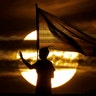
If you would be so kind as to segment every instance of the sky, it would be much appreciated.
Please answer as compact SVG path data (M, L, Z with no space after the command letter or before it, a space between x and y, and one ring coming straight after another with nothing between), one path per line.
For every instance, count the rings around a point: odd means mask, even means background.
M94 0L45 0L47 1L43 0L0 0L0 34L0 40L11 39L22 39L28 34L34 30L36 29L36 23L35 25L36 19L35 4L37 3L39 8L40 8L49 12L62 19L65 23L70 24L81 30L86 33L87 33L96 38L96 31L95 33L96 27L96 1Z
M86 33L90 35L95 38L96 38L96 1L94 0L0 0L0 57L1 61L0 65L4 65L3 64L2 62L5 62L7 67L8 62L4 61L3 60L3 56L5 59L12 58L14 54L16 55L17 53L9 53L11 52L6 50L11 50L11 51L18 47L20 49L22 48L21 41L19 42L20 41L13 43L9 41L11 40L15 40L24 39L25 36L36 29L36 15L35 4L37 3L39 8L40 8L60 18L67 24L69 24ZM85 90L86 89L96 88L94 85L96 85L96 76L95 77L96 71L95 71L96 66L95 61L96 63L96 59L92 58L91 59L86 57L87 58L83 57L86 59L85 61L80 59L79 64L82 65L78 68L85 68L82 73L83 74L76 73L76 74L72 80L72 82L68 82L66 85L61 87L62 88L58 90L58 88L54 90L58 93L60 91L61 93L66 92L64 93L71 93L73 90L73 94L75 92L79 93L80 92L79 90L81 90L81 92L84 92ZM26 49L28 47L32 47L28 42L22 46ZM2 83L1 90L2 88L6 88L6 90L7 90L6 83L3 85L5 83L0 82L0 83ZM86 67L90 67L91 64L91 69L87 70L89 72L85 72ZM5 44L6 41L3 41L3 44L2 41L3 40L10 40ZM29 88L29 89L31 93L31 89L28 87L26 87L28 88L24 87L25 89ZM3 80L2 75L0 78L1 78L0 80ZM12 79L11 81L10 79L10 83L7 83L8 84L11 84ZM13 85L9 85L12 86L12 91L13 89ZM11 62L9 67L11 66L12 62ZM22 83L19 83L23 85L20 87L24 86ZM10 86L9 90L10 92L10 88L11 88ZM4 56L6 55L6 58ZM5 68L4 72L6 70ZM6 80L5 77L4 80ZM84 87L82 88L82 85ZM85 88L84 91L83 89L84 88ZM17 93L19 90L18 88L18 90ZM3 48L3 52L2 50ZM78 71L80 71L79 69ZM20 90L22 90L21 88ZM22 92L24 92L23 90ZM29 45L26 45L27 44ZM6 54L5 53L6 51ZM69 91L70 89L70 92Z
M37 3L39 8L40 8L60 18L67 24L71 25L80 30L90 35L95 38L96 38L96 1L94 0L45 0L47 1L43 0L0 0L0 36L1 43L0 47L1 51L3 48L4 52L6 50L12 50L17 48L18 49L22 48L22 45L26 50L26 48L31 47L33 46L27 42L26 44L22 43L22 41L14 42L10 42L10 40L23 40L25 36L29 34L31 32L36 29L36 13L35 4ZM7 42L5 41L2 42L2 40L7 40Z

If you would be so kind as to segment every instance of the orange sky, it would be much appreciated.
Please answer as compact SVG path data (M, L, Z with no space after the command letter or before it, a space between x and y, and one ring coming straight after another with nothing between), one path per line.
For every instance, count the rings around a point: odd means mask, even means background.
M96 1L94 0L58 0L39 0L0 0L0 13L1 11L0 18L0 36L0 40L6 38L11 39L9 38L17 39L21 39L29 33L35 29L35 3L38 3L38 6L43 9L57 16L58 17L62 18L66 23L71 24L75 26L81 30L85 32L88 32L88 34L94 34L91 36L95 36L96 38L96 31L95 33L96 27L96 9L95 4L96 6Z

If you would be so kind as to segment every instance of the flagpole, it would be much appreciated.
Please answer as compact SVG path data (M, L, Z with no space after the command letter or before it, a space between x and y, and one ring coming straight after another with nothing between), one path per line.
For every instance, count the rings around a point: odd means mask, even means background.
M37 3L35 4L36 10L36 24L37 36L37 47L36 45L37 49L37 59L38 61L38 57L39 47L39 18L38 11L38 7Z

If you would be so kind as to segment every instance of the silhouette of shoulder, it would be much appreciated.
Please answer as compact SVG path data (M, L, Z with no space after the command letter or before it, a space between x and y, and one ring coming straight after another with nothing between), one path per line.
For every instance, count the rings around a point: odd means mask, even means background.
M39 60L33 65L39 75L48 76L48 77L52 77L53 73L55 70L52 64L49 60L45 59L47 60Z

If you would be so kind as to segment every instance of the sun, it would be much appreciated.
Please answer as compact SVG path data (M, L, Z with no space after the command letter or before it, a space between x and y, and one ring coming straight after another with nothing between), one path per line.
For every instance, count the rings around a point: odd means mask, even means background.
M49 58L53 64L55 64L54 66L56 70L54 73L54 77L51 81L52 85L52 88L58 87L64 84L70 80L71 80L71 79L75 74L77 69L76 68L78 67L78 63L76 62L75 61L73 65L73 62L71 62L72 60L78 57L78 53L76 52L66 52L55 50L51 50L48 56L48 60ZM25 70L20 69L21 74L25 80L26 80L31 84L35 86L36 86L37 76L36 70L34 69L29 70L31 69L23 69ZM25 59L32 58L32 62L30 63L34 63L36 60L37 56L36 51L32 50L26 50L28 51L23 51L22 53ZM36 35L36 30L32 32L27 35L24 39L25 40L36 40L37 34ZM69 63L67 62L68 61L64 62L64 59L68 59L69 57L70 61ZM57 57L60 59L56 61L56 59L54 62L54 59L56 56ZM66 66L67 64L67 67L70 66L74 68L62 68ZM17 53L17 59L20 59L19 55ZM54 58L53 59L53 56L55 56Z
M52 88L54 88L58 87L64 84L70 80L74 75L76 73L76 69L56 69L56 71L54 73L54 77L52 80L51 78ZM25 79L26 80L31 84L35 86L36 86L37 76L36 70L34 69L30 70L28 70L24 71L24 69L21 73L22 75Z
M36 32L37 34L36 30L34 31L33 31L27 35L24 39L25 40L37 40L37 36Z

